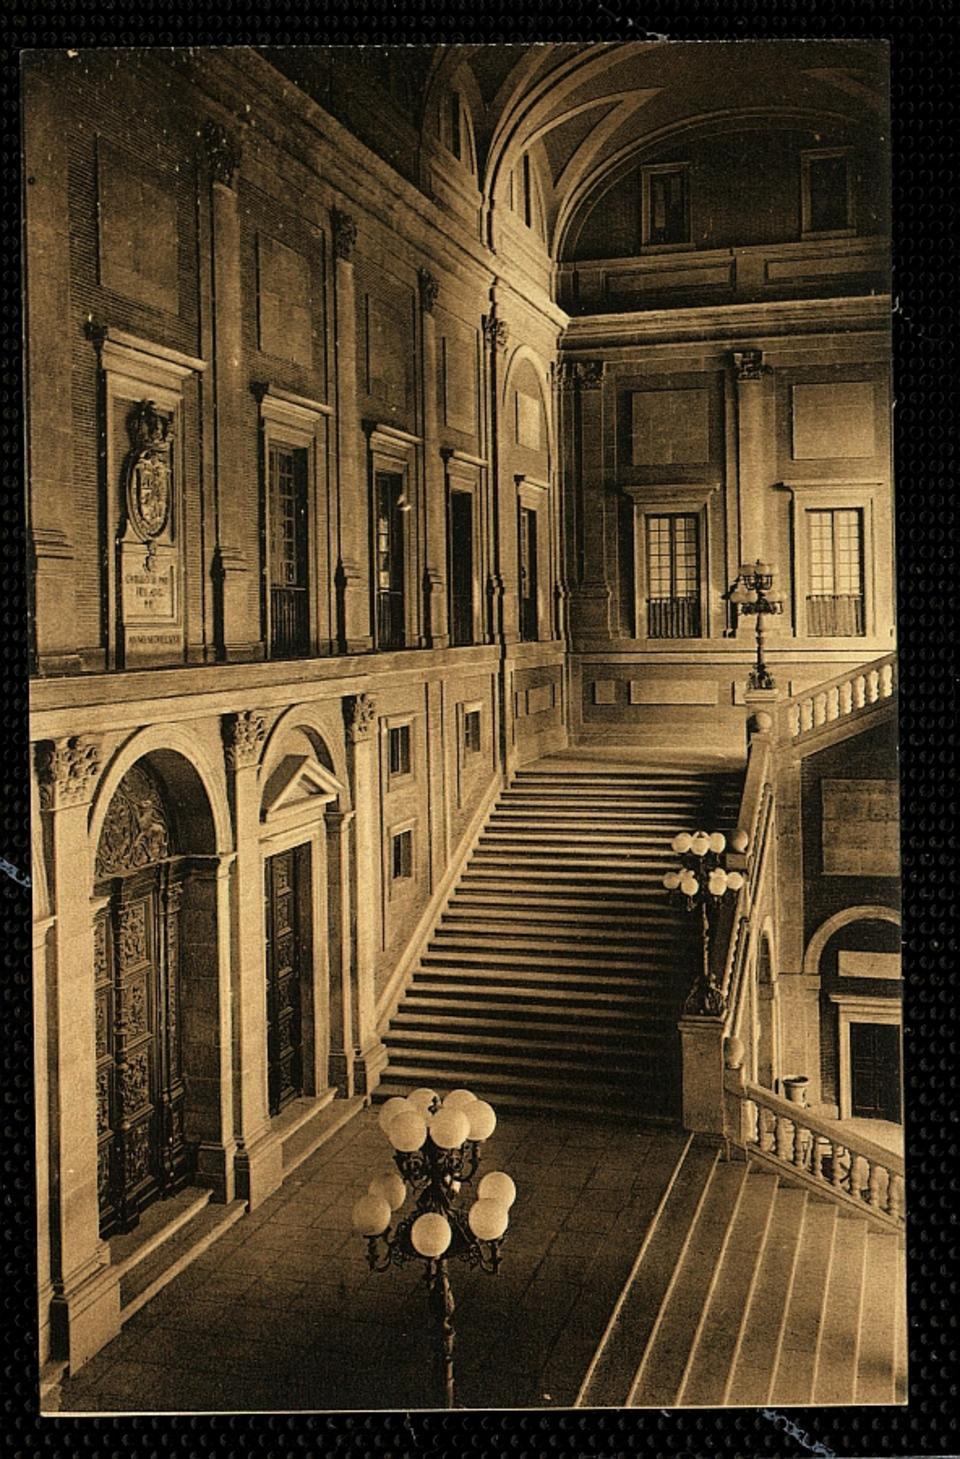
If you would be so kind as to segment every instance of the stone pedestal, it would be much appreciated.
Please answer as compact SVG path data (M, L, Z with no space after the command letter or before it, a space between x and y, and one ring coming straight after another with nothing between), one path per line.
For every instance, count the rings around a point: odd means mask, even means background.
M724 1134L724 1042L723 1019L715 1016L684 1015L680 1022L682 1078L682 1122L686 1131L720 1135Z

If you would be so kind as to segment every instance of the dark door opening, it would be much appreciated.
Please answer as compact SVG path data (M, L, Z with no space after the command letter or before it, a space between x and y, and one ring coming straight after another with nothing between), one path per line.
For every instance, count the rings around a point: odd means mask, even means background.
M851 1113L853 1117L878 1119L899 1122L901 1118L901 1074L900 1029L896 1024L850 1023L851 1093Z
M405 545L402 477L395 474L377 472L375 481L376 513L375 531L377 647L383 649L403 648L405 641Z
M310 851L308 846L300 846L268 858L265 864L267 1036L269 1112L274 1116L289 1102L303 1093L303 1012L302 983L310 967L311 955L310 902Z
M450 497L450 642L455 646L472 644L474 640L473 608L473 579L474 575L473 548L473 498L470 492L452 491Z
M271 444L269 452L270 534L270 650L272 658L294 657L310 652L307 479L307 454L305 450Z
M519 582L520 636L522 641L535 641L539 638L537 563L537 514L535 510L521 506L519 510Z

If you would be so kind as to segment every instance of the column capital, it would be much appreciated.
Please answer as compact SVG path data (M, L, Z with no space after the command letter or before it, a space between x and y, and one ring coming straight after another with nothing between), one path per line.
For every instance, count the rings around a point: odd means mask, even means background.
M435 276L425 267L419 267L418 272L418 284L421 309L426 313L432 314L439 294L439 283Z
M758 349L749 349L741 351L733 351L731 355L736 379L738 383L758 381L762 380L764 376L772 373L771 367L763 364L763 351Z
M558 382L560 390L571 391L578 387L582 391L598 390L602 386L605 369L604 360L562 360L558 367Z
M242 147L238 138L229 128L214 120L206 119L199 133L202 154L210 170L212 180L232 189L235 188L242 159Z
M368 740L376 715L376 701L369 695L363 693L347 697L343 700L343 710L348 741L353 744Z
M57 740L41 742L37 747L36 762L42 808L51 811L88 803L101 768L101 745L98 737L80 735Z
M338 208L333 208L331 214L334 254L336 258L347 262L351 261L353 252L357 242L358 230L357 224L353 216L345 211Z
M226 762L232 771L257 765L266 735L265 713L257 710L244 710L234 714L223 716L222 725Z
M497 317L495 310L488 314L483 316L482 323L483 334L487 346L495 353L504 351L509 341L510 332L509 325L503 320Z

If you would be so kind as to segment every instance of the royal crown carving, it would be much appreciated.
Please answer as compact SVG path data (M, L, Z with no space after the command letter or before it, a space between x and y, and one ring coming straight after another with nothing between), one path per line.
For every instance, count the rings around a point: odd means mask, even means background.
M376 715L376 701L366 693L354 696L348 696L343 702L347 738L352 744L369 738Z
M200 132L202 146L211 170L213 180L231 188L235 185L236 177L242 161L242 149L239 141L232 131L222 124L208 119L204 124Z
M266 722L264 714L257 710L246 710L224 717L223 734L228 767L233 770L256 765L259 761L261 750L266 737Z
M439 292L439 284L437 279L428 269L421 267L418 271L418 282L421 307L427 313L432 313L436 304Z
M358 232L357 223L352 215L335 207L332 212L332 222L334 254L336 258L346 261L350 261L357 241Z
M101 754L99 740L89 736L75 736L41 744L37 752L37 766L42 808L53 810L85 803L89 800L101 767Z
M152 400L143 400L133 408L127 422L132 447L124 468L124 479L127 515L136 534L147 546L147 557L150 564L156 551L156 539L165 532L171 517L173 494L173 424L171 418L158 411Z

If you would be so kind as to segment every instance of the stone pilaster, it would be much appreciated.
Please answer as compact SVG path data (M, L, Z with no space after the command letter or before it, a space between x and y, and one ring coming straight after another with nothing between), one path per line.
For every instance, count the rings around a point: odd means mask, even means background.
M50 1190L51 1248L51 1350L75 1370L120 1330L119 1275L109 1266L109 1253L99 1234L96 1073L95 1066L94 940L89 888L82 870L90 865L87 825L89 803L101 769L100 745L95 738L78 736L39 745L36 763L44 837L50 859L52 900L58 911L48 933L52 964L52 994L48 1002L49 1028L50 1138L57 1155L58 1178Z
M740 531L740 562L768 561L774 544L767 520L771 484L775 473L771 455L774 439L773 371L763 361L762 350L750 349L732 353L733 372L736 385L738 492ZM755 635L755 620L739 614L737 640L753 641ZM769 619L764 626L769 631Z
M329 1014L329 1079L343 1096L352 1097L354 1093L354 1051L352 991L353 963L351 880L350 871L350 835L356 811L327 809L325 813L327 861L329 884L334 894L328 905L328 942L330 993Z
M603 361L569 361L565 368L563 382L570 400L568 410L571 415L573 494L575 504L576 542L575 586L571 594L571 613L575 633L609 636L611 592L606 564L606 497L603 444Z
M259 576L256 563L250 562L246 543L249 495L240 489L246 477L241 448L243 436L240 426L247 400L243 366L240 230L237 189L241 155L238 139L224 126L209 120L201 131L202 161L209 171L213 290L213 331L215 422L214 428L218 530L214 567L217 588L216 627L219 655L228 660L247 660L263 657L259 617Z
M234 1100L233 1015L231 991L231 882L235 857L232 852L206 858L195 858L184 892L181 919L181 1015L184 1063L193 1070L187 1081L186 1135L196 1146L196 1181L211 1189L215 1201L228 1203L234 1199L236 1184L236 1153Z
M428 270L421 268L418 273L419 296L421 305L422 379L424 458L424 503L426 552L424 570L424 608L425 646L439 648L449 645L448 607L446 585L450 568L446 561L447 549L445 483L438 431L437 410L437 358L436 325L433 313L439 289L438 282Z
M260 843L260 805L259 764L266 733L265 716L257 710L249 710L225 717L222 728L228 780L232 801L237 849L229 885L231 920L231 970L237 1086L235 1103L237 1151L236 1164L238 1194L246 1198L252 1210L281 1183L282 1175L282 1149L278 1140L271 1139L268 1103L268 1074L263 903L263 870Z
M354 895L355 917L352 1005L355 1092L371 1094L387 1057L377 1031L375 1008L375 973L379 943L378 924L381 888L378 818L379 795L377 773L376 703L368 694L357 694L344 700L348 766L356 815L354 821Z
M338 514L338 560L335 574L337 594L337 636L341 652L362 652L370 649L373 643L369 594L369 497L368 464L363 452L358 405L356 288L353 258L357 237L357 225L352 215L335 208L331 216L334 263L334 311L337 411Z
M500 453L500 394L502 382L502 360L509 342L509 325L497 315L495 305L482 321L485 354L488 401L488 423L491 467L490 471L489 494L492 510L493 563L486 590L490 631L493 640L511 644L519 639L518 616L518 590L516 581L509 576L507 565L509 561L505 533L514 533L514 514L512 498L504 499L501 482ZM504 521L505 511L510 520Z

